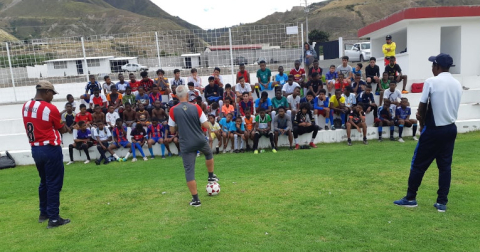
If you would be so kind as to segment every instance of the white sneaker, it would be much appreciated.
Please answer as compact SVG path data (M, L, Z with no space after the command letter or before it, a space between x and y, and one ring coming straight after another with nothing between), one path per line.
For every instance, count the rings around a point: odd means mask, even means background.
M66 165L69 165L75 163L73 161L69 161Z
M138 159L134 158L133 157L132 162L136 162L137 160Z
M83 163L86 164L90 163L90 160L87 160Z
M415 136L413 136L413 140L416 141L418 141L418 138Z
M226 149L224 149L223 152L224 155L226 153Z
M399 138L398 141L402 143L406 142L404 141L403 138Z
M143 157L144 162L145 161L148 161L148 158L147 157Z

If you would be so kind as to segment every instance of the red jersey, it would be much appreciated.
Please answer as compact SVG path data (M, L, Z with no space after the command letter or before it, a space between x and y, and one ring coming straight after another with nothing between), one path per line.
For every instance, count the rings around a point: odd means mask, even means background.
M342 84L337 80L335 84L335 89L341 89L342 93L344 91L345 87L349 86L349 84L347 80L345 78L343 81L343 84Z
M244 70L244 71L243 75L240 71L238 72L237 73L237 78L239 77L243 77L245 81L245 83L250 83L250 75L247 70Z
M44 101L37 101L33 100L25 103L22 109L23 113L23 120L27 135L31 146L41 146L50 145L57 146L61 144L61 138L59 130L63 127L60 114L56 106Z
M80 113L76 114L75 118L75 122L79 123L77 122L81 121L88 122L92 122L93 120L91 113L87 112L85 112L85 115L83 115Z
M140 81L136 81L134 82L130 82L130 86L132 90L132 92L134 92L138 91L138 87L141 85Z
M318 67L320 68L316 69L312 67L311 69L310 67L309 74L310 75L311 75L315 72L316 72L321 76L323 71L322 68Z
M99 105L100 107L104 107L104 103L109 101L107 99L105 96L106 95L100 94L98 97L92 96L91 101L94 105Z
M305 70L302 68L301 68L298 70L297 71L294 67L294 69L291 69L290 74L293 75L294 75L294 79L297 83L299 81L303 74L304 76L305 74Z
M143 80L143 78L140 82L140 86L144 86L143 87L145 91L145 92L149 92L152 88L154 83L153 80L149 79L147 80Z

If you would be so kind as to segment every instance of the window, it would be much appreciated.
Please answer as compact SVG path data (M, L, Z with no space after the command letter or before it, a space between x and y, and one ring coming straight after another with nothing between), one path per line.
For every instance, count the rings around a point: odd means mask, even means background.
M368 43L366 44L362 44L361 47L363 49L370 49L370 44Z
M98 59L87 59L87 63L88 67L100 67L100 60Z
M53 62L54 64L54 69L67 69L67 62L65 61L59 61L57 62Z

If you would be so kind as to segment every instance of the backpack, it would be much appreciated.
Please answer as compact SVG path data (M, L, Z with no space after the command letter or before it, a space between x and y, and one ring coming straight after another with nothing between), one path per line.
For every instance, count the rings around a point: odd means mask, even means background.
M5 151L5 155L4 156L0 156L0 169L12 168L16 167L16 165L15 161L11 155L10 155L8 151Z
M414 93L421 93L423 90L424 83L413 83L411 87L411 92Z
M336 118L333 120L333 124L335 128L340 129L342 125L342 120L340 118Z

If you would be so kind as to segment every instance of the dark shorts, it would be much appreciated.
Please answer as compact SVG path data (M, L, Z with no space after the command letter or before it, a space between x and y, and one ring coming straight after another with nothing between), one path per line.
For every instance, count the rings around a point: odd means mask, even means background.
M190 151L188 152L182 151L182 158L184 166L186 180L187 182L195 180L195 163L197 155L197 151ZM198 150L199 151L205 155L205 160L209 160L213 159L213 153L207 141L204 141Z

